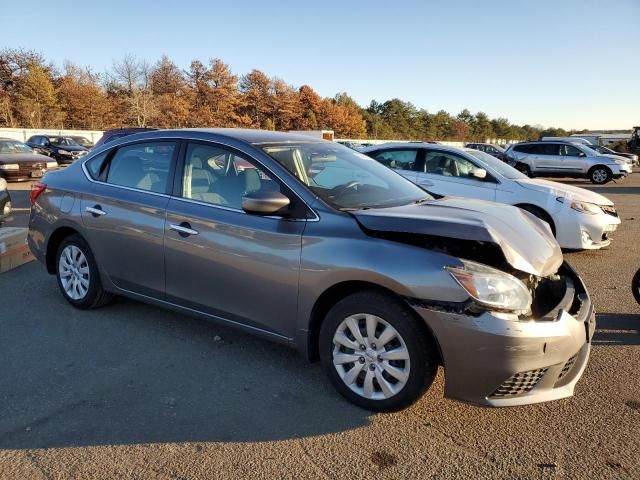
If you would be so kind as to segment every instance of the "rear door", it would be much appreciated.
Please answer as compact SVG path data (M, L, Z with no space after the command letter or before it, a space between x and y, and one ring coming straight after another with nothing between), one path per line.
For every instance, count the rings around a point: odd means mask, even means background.
M116 148L90 160L84 165L93 182L91 193L83 194L81 202L83 224L86 228L89 243L101 268L119 288L155 298L163 298L165 293L164 250L164 222L177 152L177 143L173 141L145 141Z
M465 157L452 152L428 149L424 151L424 159L420 165L416 183L430 192L440 195L449 195L467 197L495 201L497 182L489 175L484 179L479 179L470 175L475 168L483 168Z
M415 183L416 181L418 159L420 150L416 148L393 148L374 152L367 154L386 166L395 170L406 178Z
M173 303L229 321L290 338L294 336L302 235L306 223L305 206L278 180L253 159L229 147L207 142L188 142L182 155L173 196L169 202L165 226L165 255L167 299ZM290 216L263 216L247 214L241 207L242 198L247 192L279 190L292 200Z
M563 166L559 151L560 145L553 143L540 143L535 145L534 153L535 163L535 173L544 175L545 173L556 174L563 171Z

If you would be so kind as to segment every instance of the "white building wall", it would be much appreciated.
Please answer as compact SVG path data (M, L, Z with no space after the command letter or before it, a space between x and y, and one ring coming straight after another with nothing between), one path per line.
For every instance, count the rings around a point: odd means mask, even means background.
M33 135L69 136L70 135L82 136L88 139L93 143L97 142L103 135L103 131L91 130L68 130L46 129L33 129L11 128L0 128L0 137L10 138L24 142Z

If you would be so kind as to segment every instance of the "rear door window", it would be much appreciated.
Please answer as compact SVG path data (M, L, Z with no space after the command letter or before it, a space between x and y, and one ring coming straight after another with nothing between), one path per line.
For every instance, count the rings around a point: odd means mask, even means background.
M106 183L157 193L167 193L169 175L176 146L175 142L149 142L130 145L118 149L109 163L106 175Z
M559 153L559 149L560 145L558 144L539 144L537 146L539 150L539 154L543 155L552 156L557 156L561 153Z

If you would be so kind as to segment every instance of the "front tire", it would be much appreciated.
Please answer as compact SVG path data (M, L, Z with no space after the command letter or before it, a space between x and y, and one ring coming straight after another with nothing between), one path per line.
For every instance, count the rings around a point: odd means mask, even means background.
M355 404L369 410L385 412L396 411L407 407L419 399L432 383L437 372L438 360L437 349L426 327L405 304L390 296L375 292L361 292L349 296L338 302L327 314L321 328L319 340L320 357L324 370L339 393Z
M640 304L640 270L638 270L635 274L632 281L632 289L633 295L637 303Z
M612 178L612 172L607 166L597 165L592 168L589 172L589 177L590 181L594 184L600 185L608 183Z
M75 307L83 310L97 308L111 301L112 295L103 289L100 278L99 271L90 247L80 235L72 235L65 238L58 247L56 259L56 278L61 292L67 301Z

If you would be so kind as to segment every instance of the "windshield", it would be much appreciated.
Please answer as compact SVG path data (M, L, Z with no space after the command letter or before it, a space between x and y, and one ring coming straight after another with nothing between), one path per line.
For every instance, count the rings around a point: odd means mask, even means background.
M475 157L480 163L508 179L516 180L519 179L526 179L528 177L506 163L484 152L476 150L470 150L466 153L469 153Z
M0 141L0 154L13 153L31 153L32 149L27 145L21 142L17 141L6 141L2 140L4 141Z
M264 152L277 161L292 173L315 194L335 208L345 210L392 207L428 200L433 198L424 191L398 174L369 157L343 146L337 144L311 143L282 144L261 146Z
M87 146L91 144L89 140L83 137L69 137L78 144L82 146Z
M50 143L54 145L76 146L80 146L74 140L68 137L51 137L50 139Z

